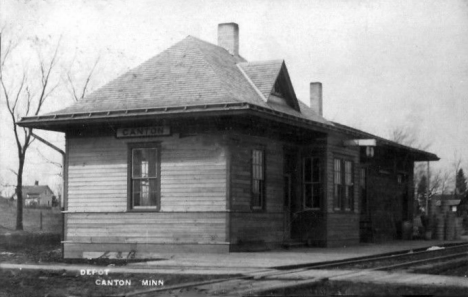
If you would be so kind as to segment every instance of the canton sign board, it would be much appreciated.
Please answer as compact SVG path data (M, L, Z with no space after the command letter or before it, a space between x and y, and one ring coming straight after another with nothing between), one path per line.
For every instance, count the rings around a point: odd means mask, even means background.
M170 127L166 126L153 126L151 127L143 127L125 128L121 128L117 129L117 133L116 137L118 138L139 137L147 137L160 136L169 135L170 133Z

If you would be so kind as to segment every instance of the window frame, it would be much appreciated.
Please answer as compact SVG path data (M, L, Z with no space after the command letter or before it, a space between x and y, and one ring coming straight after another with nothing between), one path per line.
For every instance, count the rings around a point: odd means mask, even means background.
M257 147L250 150L250 164L251 176L250 180L251 198L250 205L252 211L264 211L266 202L266 152L265 148L261 147ZM254 189L254 181L256 180L254 176L255 171L254 166L259 164L254 164L254 151L258 151L262 153L261 159L262 163L259 165L262 165L261 170L263 179L259 179L259 186L260 195L259 199L261 206L254 205L255 194Z
M304 210L320 210L322 207L322 203L324 191L323 174L323 167L321 158L317 156L308 156L302 158L302 205ZM307 185L311 185L312 207L308 207L306 202L306 189ZM310 170L311 168L310 176L311 180L306 182L306 162L307 158L311 160L311 165ZM314 187L319 186L318 207L313 207L314 203ZM318 160L318 181L314 181L314 159Z
M142 143L127 143L128 148L127 161L127 210L133 212L156 212L160 211L161 207L161 146L159 142L144 142ZM156 191L157 195L156 200L156 207L141 207L135 208L133 204L133 152L134 149L156 149ZM148 177L148 180L154 178Z
M356 197L355 192L356 192L355 185L356 187L355 174L355 162L350 158L338 156L333 157L333 192L334 210L338 212L354 212L355 208L354 206ZM350 164L350 171L348 176L347 168L347 164ZM336 182L338 176L340 179L340 183L338 185ZM337 166L339 163L339 176L337 170Z
M360 167L359 172L359 199L360 197L359 206L361 215L363 215L367 217L369 214L369 210L368 189L368 168L366 167ZM362 202L365 201L365 204Z

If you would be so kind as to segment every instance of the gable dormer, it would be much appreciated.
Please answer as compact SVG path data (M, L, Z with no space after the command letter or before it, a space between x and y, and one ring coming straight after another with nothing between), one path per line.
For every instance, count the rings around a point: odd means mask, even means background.
M259 94L266 103L273 106L276 105L288 107L300 112L300 108L285 64L283 60L276 60L272 61L256 62L244 63L240 63L239 67L245 74L248 79Z

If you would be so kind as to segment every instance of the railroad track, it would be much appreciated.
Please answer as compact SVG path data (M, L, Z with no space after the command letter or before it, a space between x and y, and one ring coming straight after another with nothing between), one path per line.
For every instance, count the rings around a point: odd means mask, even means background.
M137 296L155 294L162 291L171 291L197 289L202 291L208 287L216 288L209 293L225 293L223 287L229 292L229 288L234 289L238 288L237 294L251 290L256 290L281 288L282 283L284 286L293 285L307 285L327 279L326 275L333 275L329 270L339 271L349 275L361 271L393 271L398 270L411 271L412 267L419 267L433 263L443 263L451 261L459 261L461 258L463 263L468 263L468 244L462 243L447 244L438 249L431 250L423 249L409 250L395 253L391 253L329 262L304 264L298 265L275 267L250 273L242 276L210 281L192 283L128 293L120 296ZM322 279L318 278L314 280L306 280L290 276L313 271L319 271L323 270Z
M358 258L330 263L326 263L306 266L309 269L348 269L389 270L399 270L428 263L438 262L450 260L457 258L463 258L468 257L468 244L463 243L461 244L453 244L430 250L424 249L405 251L397 253Z
M332 261L317 263L308 263L296 265L274 267L270 267L273 269L282 270L288 270L304 268L311 269L331 269L338 268L343 269L347 268L368 269L378 267L376 266L381 264L382 268L386 267L385 263L396 261L410 261L420 259L426 259L428 260L433 257L437 257L443 254L451 255L449 254L468 252L468 243L457 243L453 244L445 244L439 249L427 250L427 248L422 248L397 252L361 257L351 259Z

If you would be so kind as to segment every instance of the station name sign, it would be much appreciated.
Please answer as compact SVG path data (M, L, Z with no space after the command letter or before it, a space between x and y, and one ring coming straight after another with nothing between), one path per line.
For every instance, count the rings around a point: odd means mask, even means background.
M141 137L148 137L159 136L170 135L170 127L168 126L153 126L149 127L139 127L125 128L121 128L117 129L117 132L116 137L118 138Z

